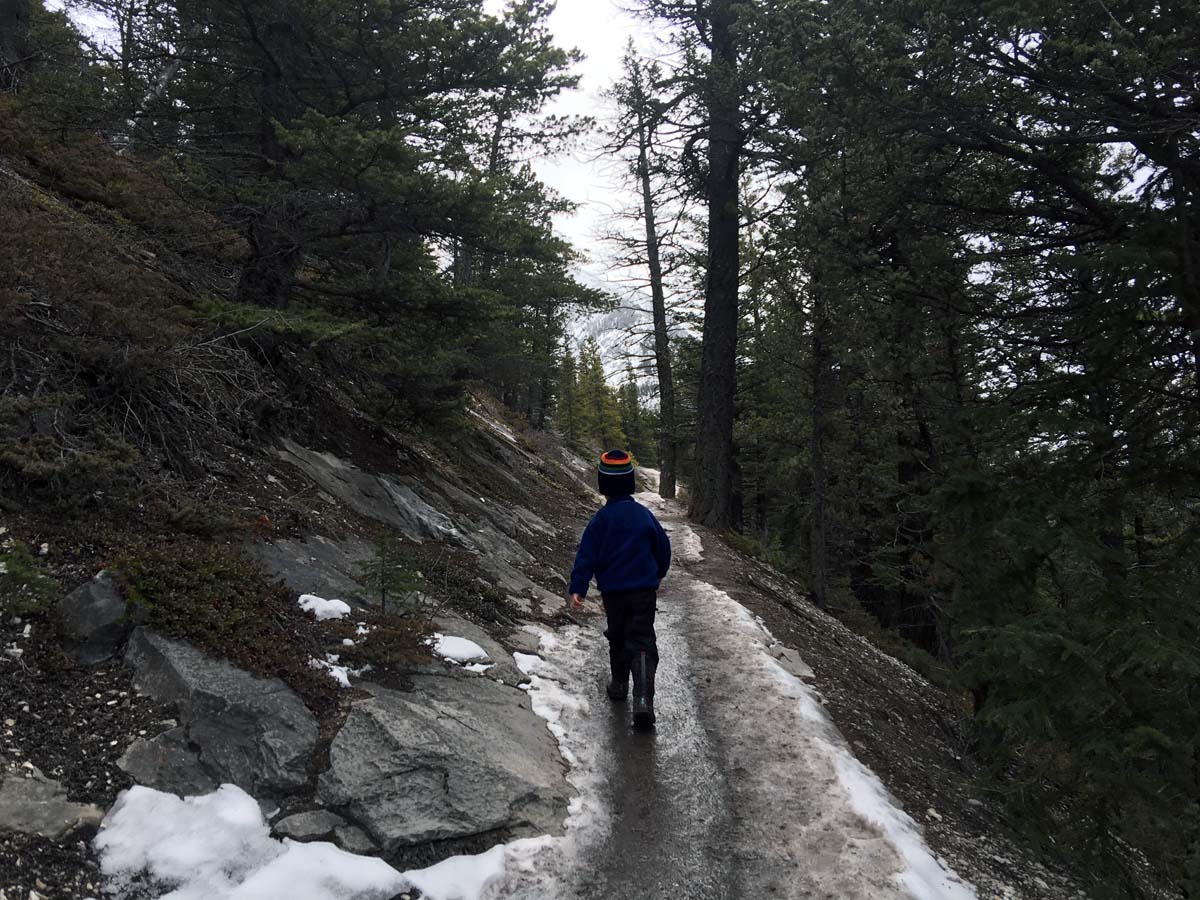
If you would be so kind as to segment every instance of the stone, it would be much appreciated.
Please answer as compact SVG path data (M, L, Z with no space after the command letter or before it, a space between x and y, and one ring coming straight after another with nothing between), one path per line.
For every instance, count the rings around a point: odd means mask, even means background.
M296 595L311 593L327 599L341 599L353 604L370 605L370 594L356 579L366 561L372 556L373 550L367 542L358 540L334 541L315 533L300 540L281 538L269 541L256 541L246 545L247 552L261 562L272 575L283 580Z
M532 623L521 623L519 627L513 630L504 638L515 651L535 655L539 653L540 647L540 636L537 632L538 627Z
M469 511L472 516L487 520L510 537L517 538L522 534L545 538L554 536L557 532L554 527L528 509L511 503L489 502L483 498L477 497L431 471L428 476L429 482L435 486L440 493Z
M775 644L769 651L773 657L777 660L782 668L797 678L806 681L815 680L815 673L802 659L797 651L782 644Z
M347 826L345 819L327 810L320 809L307 812L297 813L286 817L275 823L272 829L276 836L286 837L299 841L309 841L328 838L338 828Z
M60 601L57 608L63 626L64 648L77 663L88 666L96 665L115 657L135 626L145 620L144 611L136 608L129 610L117 583L107 571L103 571L88 582L81 585Z
M418 844L490 833L499 840L561 832L569 790L564 778L566 768L547 726L531 712L527 695L488 679L460 679L421 675L413 677L415 690L407 694L372 685L362 685L372 696L355 704L330 748L330 767L318 778L318 796L323 803L360 825L388 854Z
M285 440L277 455L296 466L323 489L358 512L394 528L412 540L419 542L427 540L448 542L460 546L468 546L464 536L448 516L436 509L414 492L411 487L390 476L373 474L330 454L309 450L289 440Z
M105 812L94 805L68 802L65 790L60 783L46 777L37 769L31 766L25 769L10 769L6 772L0 771L0 830L9 830L38 835L57 840L83 827L98 828Z
M162 753L163 763L157 766L140 766L140 775L157 780L142 782L157 789L183 794L205 779L235 784L257 798L278 797L307 783L307 765L318 739L317 721L298 696L278 678L260 678L189 646L138 627L130 637L124 660L135 670L135 685L156 701L177 705L181 727L149 740L149 748L139 748L132 758L144 759L152 753Z
M199 753L188 745L186 728L178 727L151 738L139 738L126 751L118 761L118 766L140 784L184 796L207 794L217 789L221 782L208 773L201 762Z
M465 638L478 644L487 654L488 659L476 661L491 665L485 674L490 678L499 678L510 684L517 684L527 679L516 666L511 654L481 627L453 614L446 614L435 618L432 623L437 632L447 635Z
M378 850L378 846L362 829L347 825L335 828L335 842L346 851L359 854L372 854Z

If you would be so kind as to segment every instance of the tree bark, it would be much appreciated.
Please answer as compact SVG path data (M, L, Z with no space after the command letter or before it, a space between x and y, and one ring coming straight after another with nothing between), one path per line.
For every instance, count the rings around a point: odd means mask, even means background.
M649 137L644 107L637 111L639 148L638 171L642 194L648 266L651 288L656 366L659 389L660 411L659 459L660 469L659 493L662 498L674 498L676 494L677 468L677 445L674 392L665 304L665 296L652 188L649 167Z
M828 324L820 285L814 285L812 298L811 377L810 437L811 503L809 530L809 585L813 603L822 610L828 606L828 562L826 532L826 504L828 492L828 478L824 454L828 381L830 354L827 339Z
M28 41L30 14L30 0L0 0L0 92L16 90L19 84L21 70L29 54Z
M739 163L742 137L741 132L736 47L732 28L735 16L733 0L715 0L711 8L711 32L712 52L707 99L709 122L707 157L708 259L701 358L696 451L696 472L690 516L711 528L726 529L737 526L733 429L735 408L739 262Z
M261 82L259 89L259 154L263 162L263 177L282 185L290 154L279 138L275 123L290 124L302 111L302 104L293 94L289 81L290 70L298 67L294 60L301 50L301 37L292 23L286 6L277 0L265 10L253 9L244 2L241 8L258 54ZM251 258L241 274L236 290L237 300L275 309L288 307L292 287L303 258L303 206L294 196L285 193L269 201L255 213L248 225L248 237L252 252ZM264 15L265 21L256 20L255 13Z

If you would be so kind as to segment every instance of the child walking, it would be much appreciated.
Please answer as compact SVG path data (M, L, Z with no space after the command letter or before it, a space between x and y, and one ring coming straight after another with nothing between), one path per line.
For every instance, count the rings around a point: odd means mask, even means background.
M635 490L634 464L629 452L611 449L600 456L597 474L599 491L609 499L591 519L582 536L571 575L569 590L574 607L581 608L593 575L600 590L607 619L605 635L609 642L611 677L607 690L609 698L618 703L627 700L631 673L633 681L633 724L646 729L656 722L653 708L654 680L658 656L654 626L657 587L670 566L671 551L669 539L654 515L631 497Z

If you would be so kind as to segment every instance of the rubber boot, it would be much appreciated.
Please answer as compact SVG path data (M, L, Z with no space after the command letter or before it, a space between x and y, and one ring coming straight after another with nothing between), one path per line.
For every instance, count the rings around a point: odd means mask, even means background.
M633 702L632 707L633 723L636 728L648 729L654 726L656 720L653 708L655 664L644 651L637 654L633 661L632 671L633 679Z
M608 684L606 690L608 697L614 702L625 702L628 696L630 675L630 666L628 658L625 653L611 648L610 658L611 679Z

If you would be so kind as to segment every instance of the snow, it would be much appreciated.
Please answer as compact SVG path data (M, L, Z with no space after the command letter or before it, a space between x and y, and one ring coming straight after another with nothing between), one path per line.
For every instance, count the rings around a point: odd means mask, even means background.
M488 889L500 885L512 871L529 872L533 870L536 857L554 842L552 838L545 836L518 840L504 845L498 845L483 853L471 856L455 856L422 870L405 872L405 877L427 897L437 900L480 900Z
M445 635L437 633L433 635L432 644L434 654L444 659L460 663L465 663L475 660L488 659L488 654L480 645L466 638Z
M119 896L149 877L161 900L257 900L286 897L290 900L383 900L416 887L430 900L481 900L485 893L509 876L531 875L538 859L556 840L547 836L521 839L474 856L455 856L422 870L400 873L378 858L351 854L327 842L298 842L274 839L256 801L241 789L228 783L211 794L184 798L137 785L122 794L104 822L94 843L107 881L105 894Z
M775 732L785 731L804 741L810 765L831 764L841 795L828 798L829 804L845 803L854 814L879 831L900 859L901 869L893 878L913 900L976 900L976 891L930 851L916 822L894 802L877 776L852 755L847 743L822 706L819 693L783 667L773 654L779 646L763 623L724 592L704 582L694 581L691 587L701 607L720 619L719 628L733 657L746 659L748 655L735 649L739 643L752 655L754 667L743 675L744 693L762 698L773 687L777 700L792 704L789 718L786 705L778 705L772 715ZM828 815L838 814L834 806Z
M371 667L367 666L357 669L353 669L346 665L340 664L340 656L336 654L326 654L324 659L313 658L309 659L309 667L316 669L324 669L336 681L342 686L347 688L351 687L349 676L359 677Z
M704 558L702 540L694 530L685 524L672 521L661 522L671 541L673 562L691 564L702 562ZM640 492L634 495L636 500L660 516L668 509L668 503L655 493L647 492ZM657 485L657 470L642 470L654 472L654 480Z
M527 691L533 712L546 721L547 727L558 743L560 754L568 765L567 779L576 793L569 803L563 837L542 839L539 847L525 847L509 858L504 884L511 896L547 898L576 895L566 886L587 874L578 864L586 849L602 845L612 821L606 790L607 769L602 758L607 726L603 717L592 717L592 678L588 674L590 661L600 658L595 645L602 639L596 630L570 626L556 633L528 625L524 630L539 636L539 654L513 653L515 664L529 679L529 684L519 686Z
M479 674L485 673L485 672L494 667L494 664L472 663L462 667L467 671Z
M109 894L120 894L144 875L165 891L161 900L249 900L285 896L290 900L385 900L407 887L403 877L380 859L350 854L327 842L297 843L272 839L256 800L237 787L227 784L210 794L184 799L137 785L122 794L107 816L95 842Z
M299 597L298 603L302 610L313 613L318 621L333 619L340 619L351 612L351 607L343 601L337 599L327 600L312 594L304 594Z

